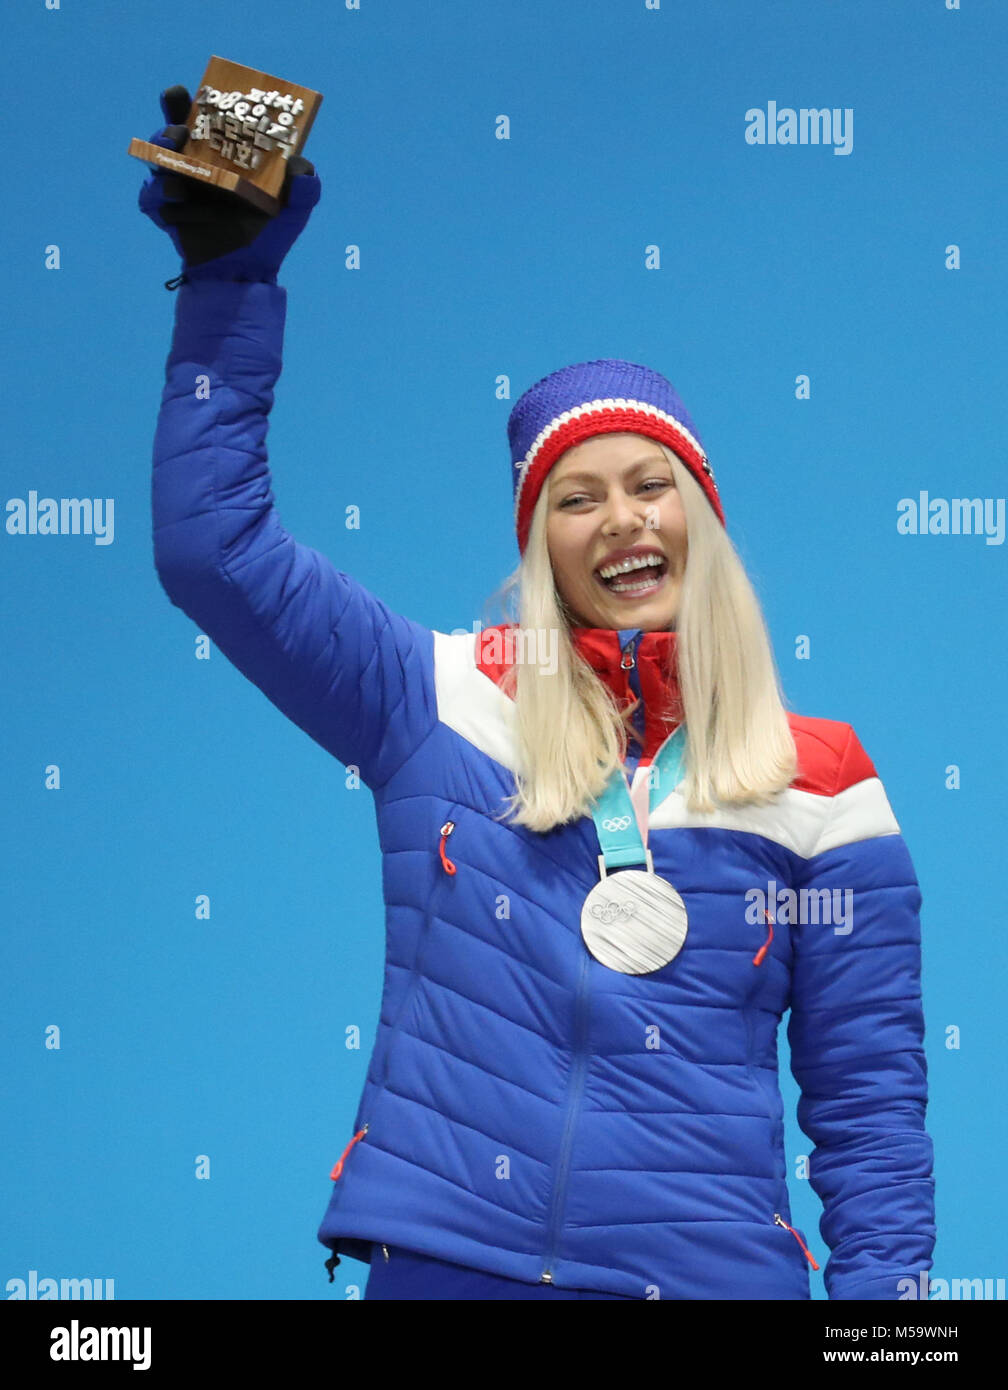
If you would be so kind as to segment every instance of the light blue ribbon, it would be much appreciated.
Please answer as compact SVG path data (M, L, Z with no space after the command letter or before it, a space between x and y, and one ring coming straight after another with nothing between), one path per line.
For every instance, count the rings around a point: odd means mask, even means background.
M616 868L642 865L653 871L650 851L645 849L624 767L616 769L592 811L602 852L599 858L600 870ZM658 805L680 782L686 727L681 723L679 728L668 738L651 765L660 769L657 781L650 786L649 813L653 812ZM650 766L645 771L650 776Z

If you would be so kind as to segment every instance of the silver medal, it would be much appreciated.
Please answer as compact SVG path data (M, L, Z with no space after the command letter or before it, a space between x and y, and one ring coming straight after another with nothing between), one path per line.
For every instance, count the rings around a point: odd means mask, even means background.
M629 868L607 874L603 855L598 856L602 878L586 897L581 914L581 932L586 945L593 956L609 969L629 975L647 974L660 969L674 959L683 946L688 926L687 910L683 899L673 886L654 873L650 851L645 849L648 870Z

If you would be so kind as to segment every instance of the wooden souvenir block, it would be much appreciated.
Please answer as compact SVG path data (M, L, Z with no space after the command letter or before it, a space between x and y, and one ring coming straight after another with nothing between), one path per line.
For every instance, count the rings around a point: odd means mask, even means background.
M301 153L323 97L320 93L214 55L209 62L187 117L188 139L180 151L169 150L145 140L132 139L127 153L150 164L229 190L272 216L281 208L279 196L284 180L287 159Z

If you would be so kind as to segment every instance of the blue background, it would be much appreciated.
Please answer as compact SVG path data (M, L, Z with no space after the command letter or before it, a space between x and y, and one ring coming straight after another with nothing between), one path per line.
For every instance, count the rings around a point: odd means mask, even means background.
M3 953L0 1283L29 1276L114 1278L116 1298L342 1298L363 1287L367 1268L345 1258L330 1285L315 1234L331 1190L329 1170L348 1142L378 1017L384 946L380 861L371 798L218 654L194 661L195 628L160 590L150 543L150 456L175 303L162 284L180 268L169 239L135 208L145 169L125 148L162 126L157 92L179 81L194 91L212 52L320 90L326 97L306 148L323 180L322 200L279 277L289 294L285 359L268 441L281 520L401 613L443 632L488 620L483 602L517 562L505 422L514 399L536 379L566 363L612 355L650 364L674 382L714 463L732 535L763 601L790 707L853 724L885 785L922 882L925 998L939 1235L933 1277L1005 1277L1004 1250L1004 549L976 536L898 535L897 503L903 496L998 497L1004 487L1005 243L1003 88L1008 21L997 0L880 0L695 4L568 0L312 3L36 4L7 8L3 497L114 497L116 537L0 535L3 612ZM746 144L746 110L782 106L854 108L854 151ZM782 1027L781 1064L793 1215L823 1266L818 1200L793 1165L811 1146L792 1119L797 1095ZM194 1179L195 1155L210 1155L211 1181ZM193 917L198 893L212 898L210 922ZM811 400L795 400L797 374L810 374ZM944 268L948 244L961 246L962 270ZM60 765L61 790L44 789L47 765ZM345 269L346 245L361 247L361 270ZM961 790L945 789L946 765L961 767ZM811 660L794 659L797 635L810 636ZM361 507L361 530L344 527L347 505ZM510 116L510 140L494 138L498 114ZM58 1052L43 1045L50 1024L62 1030Z

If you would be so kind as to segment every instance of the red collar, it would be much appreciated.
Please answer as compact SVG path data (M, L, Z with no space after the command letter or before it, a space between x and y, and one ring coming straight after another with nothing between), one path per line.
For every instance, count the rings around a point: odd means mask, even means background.
M677 651L677 633L668 629L642 633L636 640L631 639L645 714L645 740L640 763L649 763L669 733L683 720L681 696L675 670ZM621 709L635 701L636 695L629 681L630 670L623 667L619 630L571 627L570 634L575 649L614 693ZM507 693L511 693L503 679L507 670L503 633L512 623L484 629L477 635L476 666ZM671 662L672 674L667 674Z

